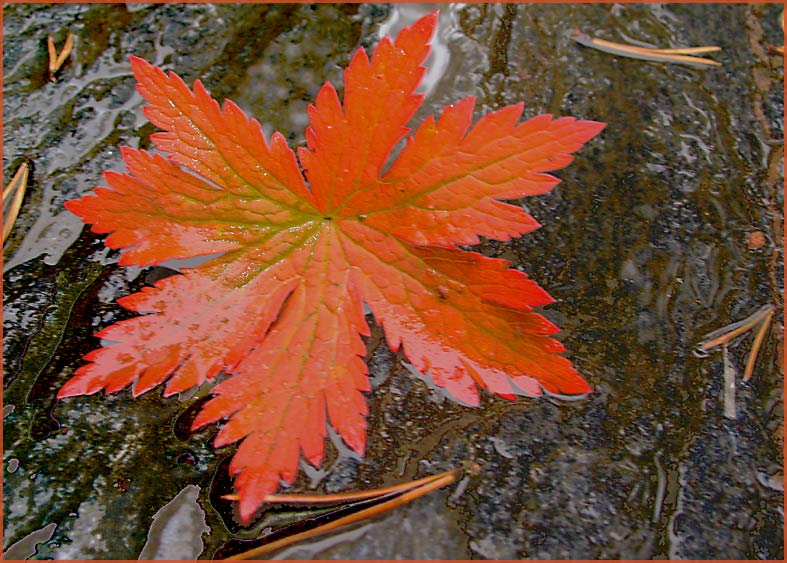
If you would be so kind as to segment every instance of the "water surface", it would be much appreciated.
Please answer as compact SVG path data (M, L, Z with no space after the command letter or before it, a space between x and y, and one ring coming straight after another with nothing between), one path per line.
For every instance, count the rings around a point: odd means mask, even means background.
M476 96L479 114L524 100L526 117L547 113L605 121L609 126L557 175L564 181L550 194L522 202L544 228L508 243L486 241L477 248L486 255L507 258L546 288L558 300L543 312L560 327L570 357L596 390L574 403L549 398L511 402L485 395L479 409L458 406L409 372L400 355L391 354L376 326L368 344L371 382L368 451L360 460L335 440L323 469L303 466L294 490L326 492L377 487L433 474L472 459L484 468L463 490L446 489L357 528L279 554L295 558L783 558L783 377L781 370L783 263L783 63L767 46L783 43L776 5L444 5L423 90L428 98L413 123L466 96ZM359 44L368 47L435 8L431 5L43 5L13 4L4 6L4 182L27 156L34 167L24 207L4 251L4 549L18 557L109 559L210 557L230 541L253 537L273 520L265 517L246 530L233 520L226 467L233 448L211 449L215 426L192 435L186 430L209 385L187 396L164 399L154 392L135 400L127 393L55 401L56 392L98 343L92 333L130 315L113 301L169 273L161 268L126 268L62 204L102 184L102 170L124 170L117 146L148 147L152 128L143 117L127 58L133 54L178 72L188 83L200 77L216 98L231 98L262 122L267 133L280 130L294 146L302 143L308 105L325 79L341 86L341 70ZM706 333L747 316L768 303L778 310L751 381L737 388L737 420L723 417L721 353L697 354L697 345ZM662 47L719 44L719 69L702 69L624 59L580 46L568 37L573 28L610 40ZM76 49L55 83L46 81L46 34L62 45L68 31L76 35ZM750 335L729 347L730 362L741 374L751 345ZM753 230L765 233L765 247L749 250L747 240Z

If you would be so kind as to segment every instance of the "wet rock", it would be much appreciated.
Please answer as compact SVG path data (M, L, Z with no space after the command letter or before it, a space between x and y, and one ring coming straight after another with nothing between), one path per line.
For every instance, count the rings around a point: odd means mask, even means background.
M427 97L413 124L460 98L476 96L478 114L524 100L526 117L546 113L606 121L608 127L557 175L563 182L551 193L519 201L544 227L512 242L483 241L476 250L507 259L547 289L557 301L543 312L560 325L569 356L594 387L594 394L573 403L559 398L504 400L484 394L477 410L455 404L430 382L428 374L414 375L386 346L378 326L369 340L370 380L367 454L360 459L333 437L322 469L304 467L292 489L314 493L373 488L437 473L471 460L483 465L480 474L455 491L439 492L372 522L287 552L289 557L346 558L783 558L783 497L774 484L783 465L779 428L783 427L782 377L777 366L783 291L783 65L766 48L782 41L777 5L587 5L441 5L441 21L423 90ZM340 83L341 71L357 45L373 46L383 33L394 33L433 7L424 5L10 4L4 6L4 181L26 156L34 169L22 211L4 251L4 548L37 558L130 559L142 554L154 512L187 490L191 541L167 557L195 557L205 511L204 559L232 539L248 539L261 532L259 521L247 529L237 523L231 503L219 497L232 491L227 466L232 449L212 450L215 427L190 433L191 406L205 400L209 387L179 398L98 396L55 401L56 390L82 363L79 358L99 344L92 333L130 315L114 301L173 271L125 268L62 204L102 184L102 170L124 170L117 146L147 147L154 128L145 121L127 60L132 53L177 72L188 82L200 77L215 97L233 99L262 122L267 135L278 129L294 144L302 143L306 108L325 79ZM769 302L779 312L761 352L752 382L737 389L737 421L725 422L721 399L722 361L695 351L704 334L743 318ZM701 69L631 60L580 47L567 36L572 28L615 41L670 47L718 44L721 68ZM46 79L46 34L60 44L69 31L77 36L74 51L54 84ZM730 361L741 371L752 339L746 337L730 345ZM770 243L752 252L742 242L755 229Z

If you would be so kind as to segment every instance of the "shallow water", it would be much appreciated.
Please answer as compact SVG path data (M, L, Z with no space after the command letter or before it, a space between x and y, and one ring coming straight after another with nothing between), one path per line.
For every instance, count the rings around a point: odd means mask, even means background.
M483 242L480 252L512 260L558 300L543 313L559 325L570 357L595 389L582 401L520 399L514 403L485 395L479 410L458 406L410 372L400 356L391 354L376 327L369 342L370 376L368 451L360 460L334 439L334 452L320 470L303 465L295 490L327 492L375 487L418 478L473 460L484 468L461 492L449 488L358 527L278 554L290 558L783 558L783 382L781 352L783 313L783 64L766 46L783 43L778 5L443 5L425 84L426 102L414 122L465 96L477 96L479 114L524 100L526 117L546 112L604 121L609 126L557 175L564 181L551 193L523 202L544 227L513 242ZM91 334L129 315L113 301L168 273L165 268L126 268L61 205L102 183L102 170L124 170L117 146L147 147L154 128L145 122L127 59L132 53L177 71L189 83L199 76L217 99L228 97L294 144L302 144L306 108L325 79L337 84L353 50L398 30L434 8L430 5L11 5L4 6L4 182L9 180L24 156L32 159L33 173L22 211L4 251L4 550L17 557L52 558L207 558L259 533L270 518L244 530L232 518L226 465L233 449L212 450L213 427L190 435L189 421L210 386L188 396L163 399L154 392L135 400L127 393L54 401L55 393L98 343ZM737 387L737 420L724 418L722 353L698 354L704 334L745 317L768 303L778 311L760 354L753 380ZM702 69L625 59L580 46L567 36L574 29L611 40L667 47L719 44L721 69ZM67 31L77 34L76 49L55 83L46 82L46 34L62 45ZM729 347L730 363L741 374L753 339L749 335ZM746 241L752 230L765 233L766 246L750 251Z

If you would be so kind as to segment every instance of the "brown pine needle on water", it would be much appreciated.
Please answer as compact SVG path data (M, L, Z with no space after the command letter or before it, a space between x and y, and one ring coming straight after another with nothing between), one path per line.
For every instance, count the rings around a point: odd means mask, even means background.
M55 47L53 39L51 35L47 37L47 42L49 57L49 64L48 68L49 76L49 80L53 82L57 80L55 76L63 65L71 52L73 48L74 40L74 35L69 33L62 50L58 55Z
M765 335L771 323L774 312L772 307L765 314L757 333L745 368L743 380L745 382L749 381L753 375L754 365L760 348L764 340Z
M20 166L12 179L3 191L3 242L5 242L10 234L21 207L27 185L29 172L29 166L26 160ZM13 196L7 208L5 203Z
M270 495L266 498L267 502L316 505L349 503L363 501L367 503L372 499L378 498L381 502L325 523L314 528L279 539L237 555L231 556L226 560L242 560L255 558L310 538L324 534L337 528L371 518L409 502L456 481L462 471L461 467L443 473L408 483L367 491L330 495ZM479 468L475 463L468 466L468 473L476 473ZM235 500L235 494L223 497Z
M605 52L625 57L658 62L687 64L695 66L722 66L719 62L707 58L695 57L690 55L721 51L720 47L710 46L664 49L648 48L612 42L598 38L594 38L575 29L571 35L572 39L582 45Z
M756 336L745 368L743 380L748 382L753 374L755 361L774 313L774 305L766 305L745 319L731 324L708 334L705 341L700 344L700 349L704 351L710 350L720 345L726 344L738 336L756 328Z
M423 486L444 476L446 472L407 483L372 490L324 495L278 494L273 494L265 496L265 502L270 503L283 504L326 505L348 503L369 499L382 497L390 494L403 492ZM239 500L239 496L235 494L222 496L226 500ZM460 471L457 468L447 473Z

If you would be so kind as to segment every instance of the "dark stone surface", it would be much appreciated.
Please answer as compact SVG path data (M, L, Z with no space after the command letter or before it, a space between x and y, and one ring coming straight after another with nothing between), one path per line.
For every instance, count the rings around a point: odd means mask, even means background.
M548 113L605 121L609 127L557 175L564 181L551 193L522 202L545 227L512 242L483 241L478 250L513 261L558 299L543 312L561 327L568 354L596 390L582 401L483 398L478 410L457 405L407 369L400 354L390 354L375 326L369 345L371 386L367 455L361 460L335 439L323 469L303 467L294 490L328 492L381 486L433 474L470 460L483 466L480 475L352 530L284 553L285 557L342 558L664 558L783 559L783 407L781 361L783 266L783 66L766 48L783 42L776 5L445 5L424 89L427 99L415 122L466 96L477 96L479 114L524 100L526 116ZM357 46L374 46L381 29L394 32L434 7L424 5L4 5L4 183L27 156L34 168L22 211L4 251L4 550L21 540L37 545L36 558L135 559L146 543L154 514L191 484L211 532L202 536L205 559L231 539L248 539L287 515L269 515L246 530L233 520L226 467L231 448L215 452L210 445L216 427L192 434L184 430L210 385L186 396L163 399L155 391L135 400L127 393L55 402L57 390L98 344L92 333L130 315L113 302L167 271L117 267L117 258L62 205L102 183L102 170L123 170L118 145L149 146L149 133L127 59L133 53L176 71L188 82L200 77L216 98L231 98L263 123L266 133L281 130L294 146L303 142L307 106L325 79L340 85L342 69ZM706 333L747 316L769 302L778 310L751 381L738 387L736 421L723 418L721 354L702 355L695 349ZM636 40L661 47L719 44L721 68L701 69L621 58L580 46L568 37L573 28L614 41ZM75 50L54 84L47 81L46 34L62 45L68 31L77 34ZM730 346L731 362L741 374L753 339L749 335ZM755 229L766 233L766 247L749 251L746 236ZM196 524L172 522L172 529L201 529L198 510L190 505Z

